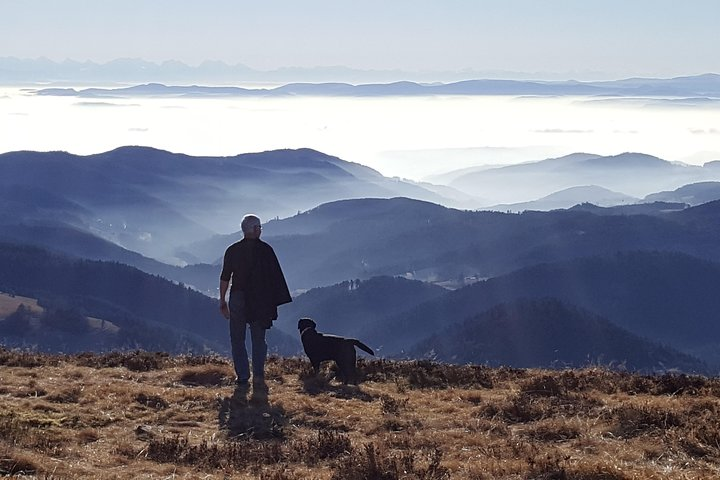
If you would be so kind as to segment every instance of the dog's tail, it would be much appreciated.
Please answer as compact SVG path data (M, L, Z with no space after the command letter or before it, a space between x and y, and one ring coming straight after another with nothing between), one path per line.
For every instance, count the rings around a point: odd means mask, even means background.
M374 355L374 351L369 347L360 341L356 339L352 339L353 344L362 350L372 355Z

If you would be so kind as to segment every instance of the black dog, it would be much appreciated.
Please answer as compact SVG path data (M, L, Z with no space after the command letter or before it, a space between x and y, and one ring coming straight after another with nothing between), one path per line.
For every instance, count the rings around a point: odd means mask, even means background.
M318 373L321 362L331 360L336 362L339 372L338 378L345 384L357 381L355 346L374 356L373 350L359 340L331 335L325 335L316 331L316 324L311 318L301 318L298 322L298 327L305 352L309 358L315 373Z

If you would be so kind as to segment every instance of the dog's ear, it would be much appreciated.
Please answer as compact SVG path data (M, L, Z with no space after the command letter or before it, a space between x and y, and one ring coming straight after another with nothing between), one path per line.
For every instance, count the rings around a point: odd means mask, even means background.
M298 329L301 331L308 328L315 328L316 324L312 319L308 318L300 318L298 322Z

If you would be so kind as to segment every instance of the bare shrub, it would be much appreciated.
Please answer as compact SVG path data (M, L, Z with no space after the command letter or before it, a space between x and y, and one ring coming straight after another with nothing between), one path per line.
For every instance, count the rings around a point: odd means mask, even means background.
M478 413L481 417L490 418L494 418L499 417L510 423L526 423L536 421L544 418L546 414L542 404L537 399L526 393L520 393L500 402L486 404L478 409Z
M145 451L146 458L161 463L171 463L189 465L205 469L223 469L238 470L253 465L273 465L283 461L283 456L280 444L275 442L244 442L210 443L206 441L196 445L192 445L187 438L174 437L150 440Z
M63 424L60 420L36 413L19 416L11 413L0 415L0 439L11 444L37 450L45 453L60 454L67 439L63 435L58 429Z
M665 374L657 379L652 392L657 395L698 395L701 389L705 387L707 383L707 378L698 376L690 376L683 374Z
M13 397L14 396L18 398L31 397L35 398L42 397L46 396L48 392L44 388L38 387L32 381L27 388L21 389L13 393Z
M564 464L569 459L553 451L547 454L539 454L538 450L533 448L532 454L528 458L528 462L530 470L528 477L536 480L568 480L575 477L569 477L565 469Z
M560 396L566 394L566 389L554 376L548 375L538 375L525 380L520 383L520 391L530 395L543 396Z
M650 405L623 405L612 410L611 415L615 421L615 425L612 431L616 436L630 438L682 425L683 417L676 412L664 410Z
M563 470L563 473L567 479L578 480L629 480L632 478L638 478L634 476L630 477L626 475L619 469L613 465L593 464L584 464L571 466Z
M340 456L352 453L353 449L351 442L348 436L336 431L328 430L317 430L316 435L306 439L292 441L289 446L289 456L292 461L305 464L311 466L315 465L322 460L336 458Z
M389 395L384 394L380 396L381 405L381 409L384 414L389 414L396 415L400 413L401 409L404 409L407 405L408 401L407 399L399 400L394 398Z
M5 476L22 476L35 475L38 470L38 467L32 459L25 455L17 452L7 447L0 447L0 475Z
M77 435L78 442L82 444L87 444L95 442L99 440L100 436L97 430L90 428L86 428L79 431Z
M59 361L58 357L29 351L14 350L10 350L0 347L0 365L12 367L34 368L49 365L57 365Z
M161 369L167 365L169 358L169 354L165 352L150 352L138 350L131 352L113 352L105 354L97 354L88 352L79 354L75 357L75 361L78 365L96 368L109 368L124 367L132 371L143 372Z
M228 367L226 367L210 364L185 369L180 375L178 381L183 384L195 386L218 386L225 385L230 383L230 376Z
M531 460L531 470L528 477L534 480L629 480L629 477L613 466L592 464L568 465L569 457L560 455L556 453L536 458Z
M299 373L303 370L305 365L309 365L309 361L296 357L280 357L276 355L272 355L267 358L265 366L265 375L267 379L280 383L284 383L284 375L291 375Z
M397 383L401 381L410 388L423 389L460 387L465 388L493 388L493 382L490 367L474 365L451 365L426 360L410 361L397 361L377 360L367 361L361 358L358 362L359 367L363 372L367 380L381 382L393 382Z
M482 395L478 392L470 392L460 397L464 400L474 405L478 405L482 403L483 399Z
M362 449L356 450L351 454L340 459L336 465L331 480L388 480L411 479L438 480L449 478L450 473L445 467L441 466L442 452L436 448L432 449L427 455L427 466L423 467L416 466L417 460L415 452L404 452L400 454L393 454L372 444L368 444Z
M176 358L177 363L181 365L191 366L208 365L230 365L229 359L228 359L219 355L212 354L214 355L184 355Z
M307 359L299 357L281 357L274 355L272 355L267 358L266 365L266 374L271 373L278 376L296 374L305 369L305 367L311 365Z
M411 431L418 426L422 426L419 421L406 421L394 416L386 418L378 422L376 426L370 429L368 433L375 434L386 432L398 432Z
M569 392L584 392L592 390L606 394L612 394L621 392L631 394L640 394L650 392L654 384L653 380L649 377L645 377L635 374L597 367L578 370L564 370L558 376L558 383Z
M515 382L532 376L532 374L528 369L516 368L506 366L502 366L495 369L489 369L489 373L492 381L496 384L502 383Z
M160 410L168 408L169 404L164 399L159 396L155 395L149 395L144 393L140 393L135 396L135 401L143 405L153 409Z
M125 355L121 362L122 365L129 370L139 372L143 372L161 369L166 366L169 355L164 352L154 352L136 351Z
M269 468L260 472L259 476L259 480L302 480L306 477L293 473L289 466L285 465L275 467Z
M127 459L135 459L139 455L145 452L145 449L139 452L133 445L125 441L122 441L116 444L112 450L113 453Z
M530 439L547 442L561 442L577 438L581 435L581 430L578 425L569 423L560 419L553 419L552 421L541 423L525 431L524 435Z
M57 393L47 395L46 398L47 401L55 403L78 403L80 398L81 390L80 388L74 387L67 389L63 390Z

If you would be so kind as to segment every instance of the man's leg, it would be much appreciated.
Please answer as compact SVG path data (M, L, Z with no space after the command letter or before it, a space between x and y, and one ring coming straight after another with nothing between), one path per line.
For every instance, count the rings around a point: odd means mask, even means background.
M264 367L267 353L266 330L261 324L260 322L249 323L250 327L252 351L253 382L264 382Z
M245 343L246 335L246 328L247 324L244 311L244 297L242 292L231 292L230 297L229 306L231 317L229 321L232 355L237 383L243 383L248 381L250 376L248 356Z

